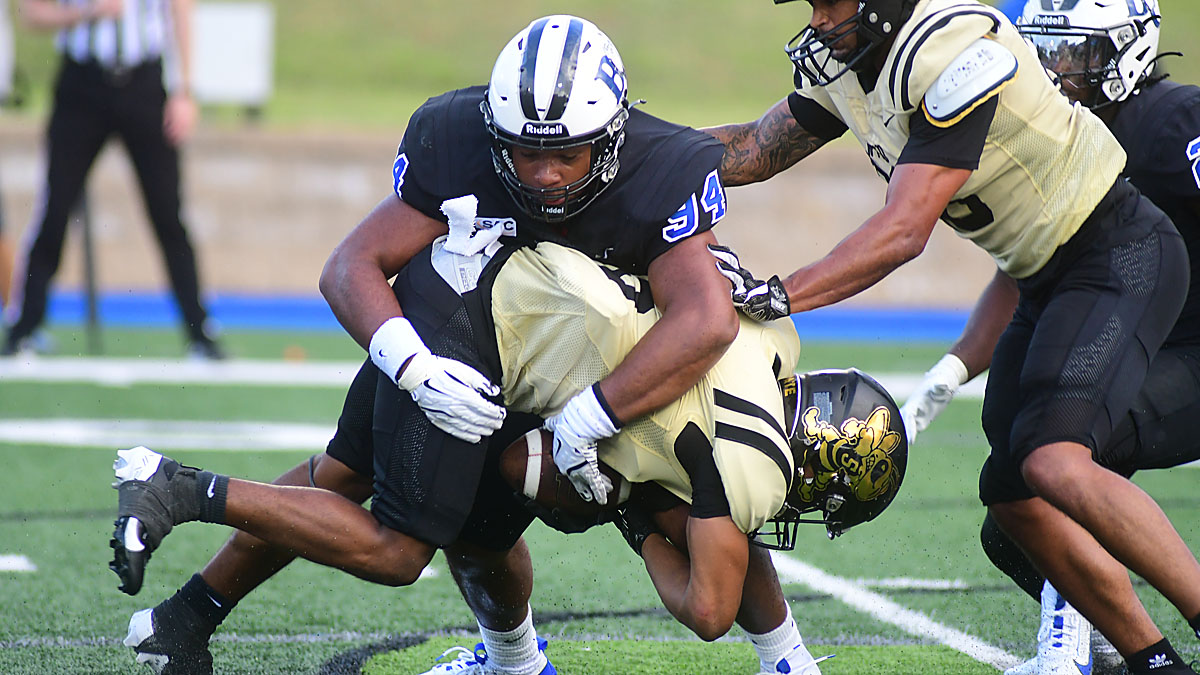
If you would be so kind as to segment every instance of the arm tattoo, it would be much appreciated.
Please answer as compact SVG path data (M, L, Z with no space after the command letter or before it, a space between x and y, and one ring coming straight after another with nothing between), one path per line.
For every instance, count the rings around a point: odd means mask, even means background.
M709 128L704 130L725 144L725 151L720 171L722 182L727 186L737 186L765 180L788 168L820 147L826 142L805 130L797 123L791 114L785 99L771 108L756 122Z

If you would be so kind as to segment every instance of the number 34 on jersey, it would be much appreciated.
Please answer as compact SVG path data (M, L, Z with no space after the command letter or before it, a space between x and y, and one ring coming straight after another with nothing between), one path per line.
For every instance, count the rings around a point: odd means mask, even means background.
M706 216L712 225L716 225L726 214L726 197L716 169L706 176L702 189L698 192L691 195L684 203L668 220L668 225L661 231L666 242L675 242L693 234L700 228L701 218Z

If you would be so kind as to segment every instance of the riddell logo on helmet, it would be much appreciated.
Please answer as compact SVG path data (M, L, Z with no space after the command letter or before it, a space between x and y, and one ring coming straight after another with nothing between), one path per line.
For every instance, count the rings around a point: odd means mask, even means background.
M1060 27L1070 27L1069 17L1062 15L1037 15L1032 19L1032 23L1039 26Z
M554 137L567 135L565 126L561 123L551 123L553 124L542 123L526 122L523 131L523 135L533 136Z

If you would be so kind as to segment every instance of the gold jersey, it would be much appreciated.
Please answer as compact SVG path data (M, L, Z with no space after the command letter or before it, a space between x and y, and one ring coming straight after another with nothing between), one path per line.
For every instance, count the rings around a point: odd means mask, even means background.
M929 114L922 101L953 61L979 39L991 39L1016 56L1016 76L981 94L975 106L998 95L998 104L977 169L949 204L943 218L961 236L971 240L992 255L1001 269L1017 279L1035 274L1076 231L1108 191L1125 164L1125 153L1103 123L1087 109L1069 102L1049 78L1033 52L999 11L973 0L921 0L896 37L873 90L866 94L858 78L847 75L824 87L805 82L797 91L841 119L860 141L880 174L889 179L909 138L909 124L912 114L927 115L932 124L947 128L963 118L939 120Z
M633 482L655 481L690 504L692 489L688 475L674 453L675 439L693 422L709 439L735 524L749 534L781 510L796 469L783 428L783 405L777 374L790 375L799 357L800 342L790 318L761 325L743 317L736 340L709 373L679 400L645 417L627 423L617 435L599 443L598 457ZM535 248L516 251L497 274L491 294L497 344L503 370L502 389L508 408L548 416L559 412L573 396L609 374L662 315L652 306L646 280L597 263L575 250L543 242Z

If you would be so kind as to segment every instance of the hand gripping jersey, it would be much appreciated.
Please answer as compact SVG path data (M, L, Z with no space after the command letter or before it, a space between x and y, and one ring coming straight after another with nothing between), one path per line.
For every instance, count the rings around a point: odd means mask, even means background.
M790 375L799 355L800 341L790 319L762 324L743 318L737 339L709 373L681 399L644 418L627 424L616 436L599 443L599 457L632 482L655 481L690 504L693 486L674 451L675 440L691 422L699 428L709 440L734 521L743 532L754 532L781 509L796 470L783 428L783 403L778 380L781 370ZM609 374L662 315L652 306L644 279L595 264L577 252L551 243L515 251L497 274L491 293L491 311L503 373L502 390L509 409L548 415L558 413L571 397Z
M1200 206L1200 87L1160 81L1144 88L1121 103L1110 128L1129 156L1125 174L1131 183L1169 216L1183 237L1188 249L1191 266L1191 281L1186 304L1165 344L1200 344Z
M824 87L801 81L796 93L812 100L843 121L858 138L882 176L890 177L907 142L912 115L925 115L935 127L951 127L981 104L998 95L998 105L976 170L952 200L942 218L958 232L990 253L1003 271L1018 279L1032 275L1073 235L1111 187L1125 162L1125 153L1101 121L1083 107L1073 106L1059 93L1028 46L999 11L972 0L921 0L891 46L875 88L866 93L858 77L843 77ZM970 83L1002 59L1016 60L1009 77L988 80L995 85L980 91Z
M479 202L477 218L504 225L506 243L555 242L578 249L594 259L635 274L645 274L651 261L686 237L711 229L726 213L725 195L717 171L724 148L715 138L693 129L672 124L636 110L630 112L619 169L613 183L582 212L559 229L528 217L514 202L496 174L490 150L492 140L486 129L480 108L486 88L479 86L449 92L425 102L411 117L393 167L393 188L400 198L429 217L446 222L440 207L445 200L474 194Z

